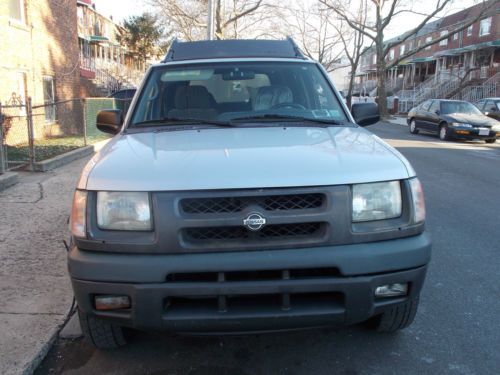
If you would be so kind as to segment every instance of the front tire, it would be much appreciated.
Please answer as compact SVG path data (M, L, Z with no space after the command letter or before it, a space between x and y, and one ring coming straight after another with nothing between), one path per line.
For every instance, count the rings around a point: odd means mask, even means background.
M486 139L485 142L489 144L495 143L496 141L496 139Z
M439 130L439 136L440 140L444 141L448 141L450 139L448 127L446 124L441 124Z
M405 328L412 324L418 308L419 300L418 296L403 303L394 306L377 317L375 319L371 326L379 332L391 333Z
M98 349L115 349L126 344L126 341L124 337L122 327L108 322L104 320L85 313L78 309L81 328L86 340L91 344Z
M417 134L419 133L419 129L417 128L416 123L414 119L413 118L410 122L409 129L410 133L413 134Z

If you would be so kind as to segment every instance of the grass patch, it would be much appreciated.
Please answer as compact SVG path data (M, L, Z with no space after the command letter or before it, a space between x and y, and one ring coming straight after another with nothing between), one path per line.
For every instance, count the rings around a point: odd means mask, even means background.
M35 162L43 161L70 151L79 148L84 147L84 141L82 136L69 136L67 137L62 137L42 139L35 141ZM7 157L9 162L22 161L29 161L29 144L24 144L26 145L7 146ZM104 134L92 136L87 137L87 145L89 145L108 138L110 137Z

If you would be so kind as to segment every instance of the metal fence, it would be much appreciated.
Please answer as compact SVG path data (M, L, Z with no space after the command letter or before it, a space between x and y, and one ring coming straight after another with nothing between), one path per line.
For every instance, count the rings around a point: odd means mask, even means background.
M34 163L49 159L78 148L101 141L110 136L97 130L96 125L96 117L98 112L103 109L127 109L130 101L111 98L81 98L51 103L33 104L29 97L24 104L0 106L0 173L13 169L27 167L33 169Z

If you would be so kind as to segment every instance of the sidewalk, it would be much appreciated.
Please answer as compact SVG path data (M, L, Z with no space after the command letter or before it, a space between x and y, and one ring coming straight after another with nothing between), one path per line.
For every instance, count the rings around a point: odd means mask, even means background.
M50 172L42 173L34 173L20 172L18 184L0 193L0 366L0 374L30 374L37 366L50 347L51 343L64 320L72 302L72 292L66 268L66 251L62 241L69 239L68 224L72 195L80 172L88 158L83 158Z

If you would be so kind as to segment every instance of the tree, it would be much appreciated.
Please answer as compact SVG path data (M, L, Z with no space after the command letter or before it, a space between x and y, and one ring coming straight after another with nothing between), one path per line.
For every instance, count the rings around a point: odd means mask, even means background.
M335 70L338 66L337 62L343 53L342 46L342 35L336 31L338 27L333 23L335 22L332 11L328 9L322 9L316 4L311 7L307 7L303 2L299 2L299 7L290 8L285 14L286 24L288 31L288 35L292 36L307 57L319 61L328 72Z
M231 39L245 37L257 37L262 36L262 31L269 28L262 25L271 19L272 15L268 8L272 6L273 0L213 0L214 5L214 26L216 39ZM158 15L167 27L177 37L185 41L201 40L206 38L207 28L208 0L149 0L150 4L158 11Z
M482 0L483 8L476 17L473 17L449 31L449 35L445 35L422 44L418 47L407 52L391 63L386 63L386 58L390 50L416 34L431 20L443 11L453 0L438 0L434 1L432 10L424 14L413 9L414 1L394 0L370 0L368 10L370 16L361 23L351 11L356 1L350 0L318 0L326 7L336 13L337 17L348 24L351 28L362 34L374 43L376 52L377 87L381 117L387 116L387 100L385 80L385 73L387 69L422 50L447 38L451 35L466 28L478 20L484 12L489 10L496 4L498 4L498 0ZM385 30L390 26L395 17L404 13L415 14L423 16L423 20L414 28L406 32L397 40L390 42L384 42Z
M130 50L135 52L140 56L142 61L146 64L147 59L162 53L162 45L160 42L163 36L164 29L158 25L158 21L156 17L148 13L137 16L133 16L124 21L124 30L119 35L119 41L125 43Z

